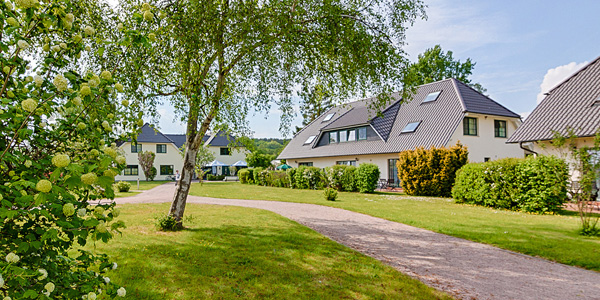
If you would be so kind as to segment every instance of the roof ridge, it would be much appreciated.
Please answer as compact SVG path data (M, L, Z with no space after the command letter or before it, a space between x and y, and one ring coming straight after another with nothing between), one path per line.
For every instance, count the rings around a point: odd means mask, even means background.
M553 91L569 81L583 71L600 60L600 56L599 56L584 66L567 78L565 79L555 86L550 90L546 93L549 94L553 92Z
M464 100L461 93L460 94L459 89L457 83L458 80L453 78L450 78L456 94L459 100L464 112L467 110L465 101Z

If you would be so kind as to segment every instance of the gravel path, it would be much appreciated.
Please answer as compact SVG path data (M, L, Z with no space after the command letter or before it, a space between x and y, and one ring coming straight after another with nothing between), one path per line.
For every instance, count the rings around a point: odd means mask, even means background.
M250 200L223 199L189 196L188 203L227 205L257 208L271 211L298 222L338 242L392 266L402 272L414 277L431 286L444 291L460 299L600 299L600 273L569 266L497 248L370 216L341 209L311 204ZM154 203L171 202L175 186L169 183L135 196L116 199L117 203Z

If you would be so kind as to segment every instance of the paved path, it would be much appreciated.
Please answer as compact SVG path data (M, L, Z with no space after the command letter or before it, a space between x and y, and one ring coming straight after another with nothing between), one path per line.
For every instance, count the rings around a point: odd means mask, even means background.
M228 205L257 208L269 210L305 225L338 242L379 260L406 274L410 275L433 287L437 288L461 299L600 299L600 273L569 266L493 247L374 217L341 209L311 204L250 200L221 199L190 196L187 203ZM169 183L135 196L116 199L117 203L156 203L173 201L174 184Z

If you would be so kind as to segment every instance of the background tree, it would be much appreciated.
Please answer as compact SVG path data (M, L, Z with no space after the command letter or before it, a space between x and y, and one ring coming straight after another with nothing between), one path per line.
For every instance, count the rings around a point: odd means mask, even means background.
M144 151L140 153L138 153L138 161L146 178L146 181L153 180L156 175L152 176L152 170L154 162L156 155L154 152L150 151Z
M302 126L306 126L321 115L334 106L334 104L331 100L332 96L330 92L326 88L323 84L318 84L312 87L307 87L300 95L302 100L300 105L300 109L303 119ZM299 131L300 127L295 130Z
M204 144L198 150L196 155L196 159L194 169L199 180L202 181L203 177L209 171L204 171L203 168L210 163L215 160L215 156L213 152L208 149ZM185 149L185 145L183 145L181 149L181 154L183 158L186 152Z
M404 78L404 84L405 88L409 88L424 84L438 81L450 78L454 78L470 86L481 93L488 91L478 83L473 83L469 77L471 75L476 63L469 58L463 63L458 60L454 60L452 51L444 52L439 44L432 48L428 49L423 53L418 55L417 62L410 64L406 71Z
M114 204L101 204L91 207L88 202L106 198L114 198L113 184L115 175L119 174L125 166L125 157L118 154L115 140L132 138L135 133L119 135L116 129L128 127L136 113L118 100L115 94L123 88L115 78L121 65L98 65L87 59L93 55L91 45L120 43L124 47L111 53L116 63L131 51L138 51L147 31L123 31L116 35L120 39L104 39L96 24L111 15L110 7L97 1L42 0L36 1L0 1L2 25L0 29L0 80L0 299L68 299L95 298L100 288L104 297L125 296L125 290L104 277L109 269L116 267L107 256L85 249L87 242L108 241L123 227L123 222L114 220L119 215ZM137 18L136 23L148 22ZM105 28L113 32L117 28Z
M131 66L146 66L142 68L130 68L129 99L139 99L148 107L166 98L171 101L186 124L187 139L181 181L175 193L169 214L176 219L180 228L194 168L196 155L202 143L202 138L211 126L218 125L233 132L244 130L247 125L245 119L249 110L268 111L272 105L278 105L283 114L280 130L287 131L293 114L292 99L298 86L311 87L321 82L327 86L334 102L351 97L370 95L380 96L370 105L375 109L385 106L390 100L388 95L399 88L406 60L400 47L403 43L406 27L424 14L424 4L419 0L393 0L321 1L269 0L260 2L234 1L167 0L155 3L162 11L156 24L156 47L147 51L141 50L131 59L135 61ZM140 2L135 0L120 0L124 11L139 11Z
M246 156L246 161L249 167L256 167L267 168L272 167L271 161L276 158L274 156L262 153L260 151L256 151L251 153Z

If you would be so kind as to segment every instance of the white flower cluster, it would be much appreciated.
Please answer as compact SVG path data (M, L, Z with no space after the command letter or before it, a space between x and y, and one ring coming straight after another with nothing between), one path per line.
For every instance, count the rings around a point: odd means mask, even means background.
M8 254L7 253L5 260L9 263L17 263L20 259L20 257L14 253L12 252Z
M0 274L0 288L1 288L3 287L5 282L2 276L2 274Z
M95 34L95 30L94 28L90 26L86 26L84 29L85 34L90 35L90 36Z
M68 217L74 215L75 213L75 208L73 204L72 203L68 203L64 205L63 206L63 214Z
M110 80L112 77L112 75L110 71L105 70L101 72L100 77L101 78L106 80Z
M117 290L117 295L120 297L125 297L126 295L126 291L124 287L122 287Z
M26 111L31 113L32 112L36 109L38 104L37 103L34 99L30 98L28 98L21 103L22 108Z
M38 280L43 280L47 278L48 276L48 272L44 269L38 269L38 272L43 275L38 277Z
M43 84L43 80L44 81L42 77L38 75L35 75L33 78L34 81L37 87L39 87Z
M97 180L97 175L93 173L90 172L90 173L83 174L81 177L81 181L84 183L88 185L90 185L94 184Z
M26 9L36 6L38 3L38 1L36 0L15 0L15 5L18 7Z
M52 185L50 181L43 179L44 180L40 180L36 185L36 189L41 192L47 193L51 191L52 187Z
M22 50L26 50L25 49L29 48L29 46L30 46L28 42L24 40L20 40L17 42L17 46Z
M65 167L69 165L70 163L70 159L68 155L64 154L57 154L59 155L55 155L52 159L52 163L57 167Z

